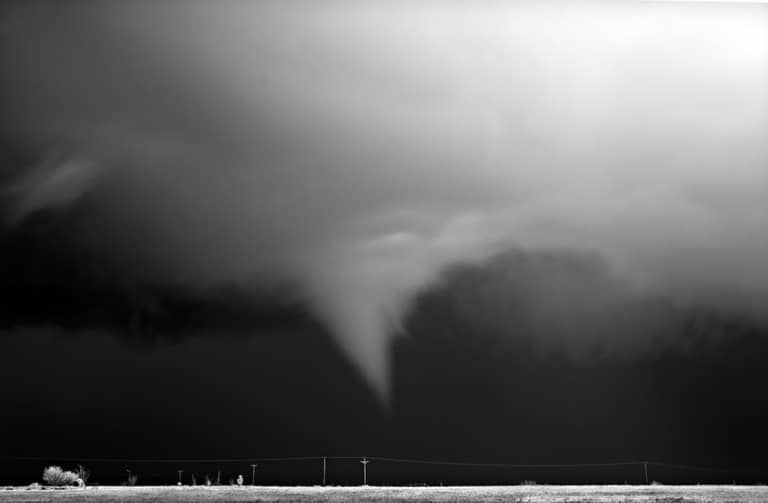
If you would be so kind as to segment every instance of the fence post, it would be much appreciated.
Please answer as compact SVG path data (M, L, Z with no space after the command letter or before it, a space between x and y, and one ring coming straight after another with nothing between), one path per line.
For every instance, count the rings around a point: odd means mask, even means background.
M648 469L648 462L646 461L642 464L644 464L645 482L647 486L649 484Z
M326 456L323 456L323 470L322 485L325 486L326 484Z

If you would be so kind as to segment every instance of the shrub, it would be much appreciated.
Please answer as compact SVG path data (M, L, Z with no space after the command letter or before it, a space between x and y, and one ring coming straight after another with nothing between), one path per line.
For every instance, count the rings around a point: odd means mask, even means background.
M131 486L135 486L138 480L138 475L133 473L129 473L128 478L128 485Z
M60 466L50 466L44 469L42 478L46 484L53 486L62 486L73 485L78 478L77 474L71 471L64 471Z

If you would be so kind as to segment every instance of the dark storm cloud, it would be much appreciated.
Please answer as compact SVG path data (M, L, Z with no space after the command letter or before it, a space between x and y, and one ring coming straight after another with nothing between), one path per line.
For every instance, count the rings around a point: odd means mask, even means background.
M105 284L199 292L230 286L245 291L288 284L330 330L382 396L388 388L387 335L404 331L400 321L412 298L454 263L481 263L505 248L586 250L600 255L605 267L580 275L568 269L546 274L533 264L524 302L543 305L536 332L561 335L568 348L613 334L621 324L640 326L629 340L668 331L643 299L658 299L677 308L719 309L737 317L761 318L768 301L766 171L768 122L766 8L758 5L578 4L482 4L286 3L228 1L224 3L79 2L26 4L4 11L0 29L3 148L18 151L3 155L2 195L7 233L21 233L38 218L61 240L50 244L52 255L73 254L72 261ZM562 313L582 322L574 331L558 325L569 324Z
M0 328L7 329L34 326L58 326L69 329L104 329L145 341L164 340L190 334L215 332L270 335L280 331L311 328L317 324L296 295L286 288L266 290L243 289L227 285L214 288L184 288L161 284L138 284L122 279L117 271L110 270L114 265L87 254L60 232L68 227L59 215L38 215L23 227L0 235L0 273L2 288L0 292Z
M686 354L700 346L719 343L723 338L757 334L765 327L754 320L729 316L709 306L705 309L682 306L663 296L636 289L633 284L615 274L604 259L597 254L562 250L508 250L482 264L451 266L439 278L415 298L405 318L409 332L444 333L443 337L465 337L467 333L486 342L490 348L504 352L524 348L532 348L542 355L562 353L579 362L596 362L604 358L624 360L639 357L652 357L666 352Z

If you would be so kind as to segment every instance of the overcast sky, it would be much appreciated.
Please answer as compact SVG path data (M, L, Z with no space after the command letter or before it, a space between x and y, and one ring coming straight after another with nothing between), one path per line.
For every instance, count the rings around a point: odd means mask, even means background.
M381 402L390 402L393 383L390 349L393 335L408 338L431 291L460 292L467 338L482 324L511 338L525 332L545 351L564 351L575 359L644 357L660 348L687 349L682 327L691 319L715 319L761 331L768 319L768 8L753 4L637 3L367 2L226 2L42 2L10 4L0 11L0 119L2 238L7 330L17 335L33 326L136 334L149 324L156 333L225 330L278 332L288 326L316 326L329 335ZM198 324L182 321L203 310Z

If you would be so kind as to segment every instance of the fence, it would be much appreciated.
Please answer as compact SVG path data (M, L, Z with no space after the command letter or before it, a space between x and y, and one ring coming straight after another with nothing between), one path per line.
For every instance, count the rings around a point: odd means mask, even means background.
M753 484L768 481L768 470L717 468L648 461L634 461L599 463L541 464L481 463L367 456L312 456L257 458L187 459L74 458L15 456L0 456L3 467L0 483L26 484L39 479L43 467L56 464L69 469L81 463L92 471L91 483L110 484L127 484L129 475L138 476L136 485L165 485L181 483L185 485L231 484L242 474L245 484L266 485L360 485L366 483L373 485L515 485L523 483L555 484L646 484L655 482L666 483L726 483Z

